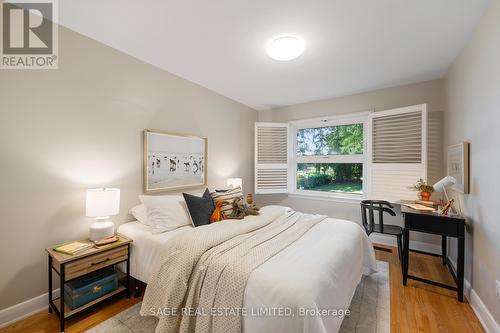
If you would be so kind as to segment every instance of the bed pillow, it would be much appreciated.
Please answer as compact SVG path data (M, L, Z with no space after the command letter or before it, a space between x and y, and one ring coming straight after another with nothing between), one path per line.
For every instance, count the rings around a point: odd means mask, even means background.
M181 195L169 195L159 196L139 195L140 199L145 207L149 224L153 229L153 233L159 233L176 229L183 226L189 225L191 224L190 219L183 196Z
M227 190L223 192L221 190L211 193L212 198L214 203L218 201L223 200L228 202L221 207L221 211L226 217L230 216L233 210L233 204L234 200L243 196L241 187L235 187L237 188Z
M137 205L130 209L130 214L134 216L135 219L145 225L150 225L150 224L147 218L147 214L145 206L142 204L138 205Z
M194 227L210 224L210 217L215 209L214 204L210 192L207 188L201 197L193 195L187 193L183 193L184 198Z

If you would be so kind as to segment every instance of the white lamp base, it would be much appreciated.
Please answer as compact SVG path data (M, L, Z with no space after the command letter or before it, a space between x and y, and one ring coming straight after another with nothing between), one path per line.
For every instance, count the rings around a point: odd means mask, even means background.
M99 241L106 238L110 237L114 235L114 223L110 221L99 221L92 224L91 223L90 230L90 235L89 239L92 241Z

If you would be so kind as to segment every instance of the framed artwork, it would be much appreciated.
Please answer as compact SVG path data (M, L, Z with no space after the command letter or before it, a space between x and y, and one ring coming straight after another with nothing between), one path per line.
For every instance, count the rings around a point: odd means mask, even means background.
M457 182L452 188L462 193L469 193L469 146L470 146L468 142L463 142L456 145L449 146L447 154L448 154L447 173L450 176L454 177Z
M144 152L143 161L143 189L145 193L152 193L184 189L193 187L206 186L207 182L207 150L208 142L207 138L203 138L192 136L182 135L147 129L143 133Z

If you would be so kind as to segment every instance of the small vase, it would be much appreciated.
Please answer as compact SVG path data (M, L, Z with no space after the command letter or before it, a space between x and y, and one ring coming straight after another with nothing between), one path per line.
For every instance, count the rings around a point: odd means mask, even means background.
M429 201L430 199L431 193L429 192L420 192L420 194L421 200L425 201Z
M253 195L251 194L247 194L246 200L247 204L252 204L253 202Z

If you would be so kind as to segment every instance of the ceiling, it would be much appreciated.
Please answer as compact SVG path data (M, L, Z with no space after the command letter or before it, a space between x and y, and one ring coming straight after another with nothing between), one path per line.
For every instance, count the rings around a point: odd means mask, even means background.
M113 0L60 0L60 23L65 26L124 52L256 109L260 110L439 78L443 76L467 40L490 0L226 0L147 0L135 1ZM281 62L268 58L264 47L271 37L285 33L294 33L304 38L307 44L303 55L291 61Z

